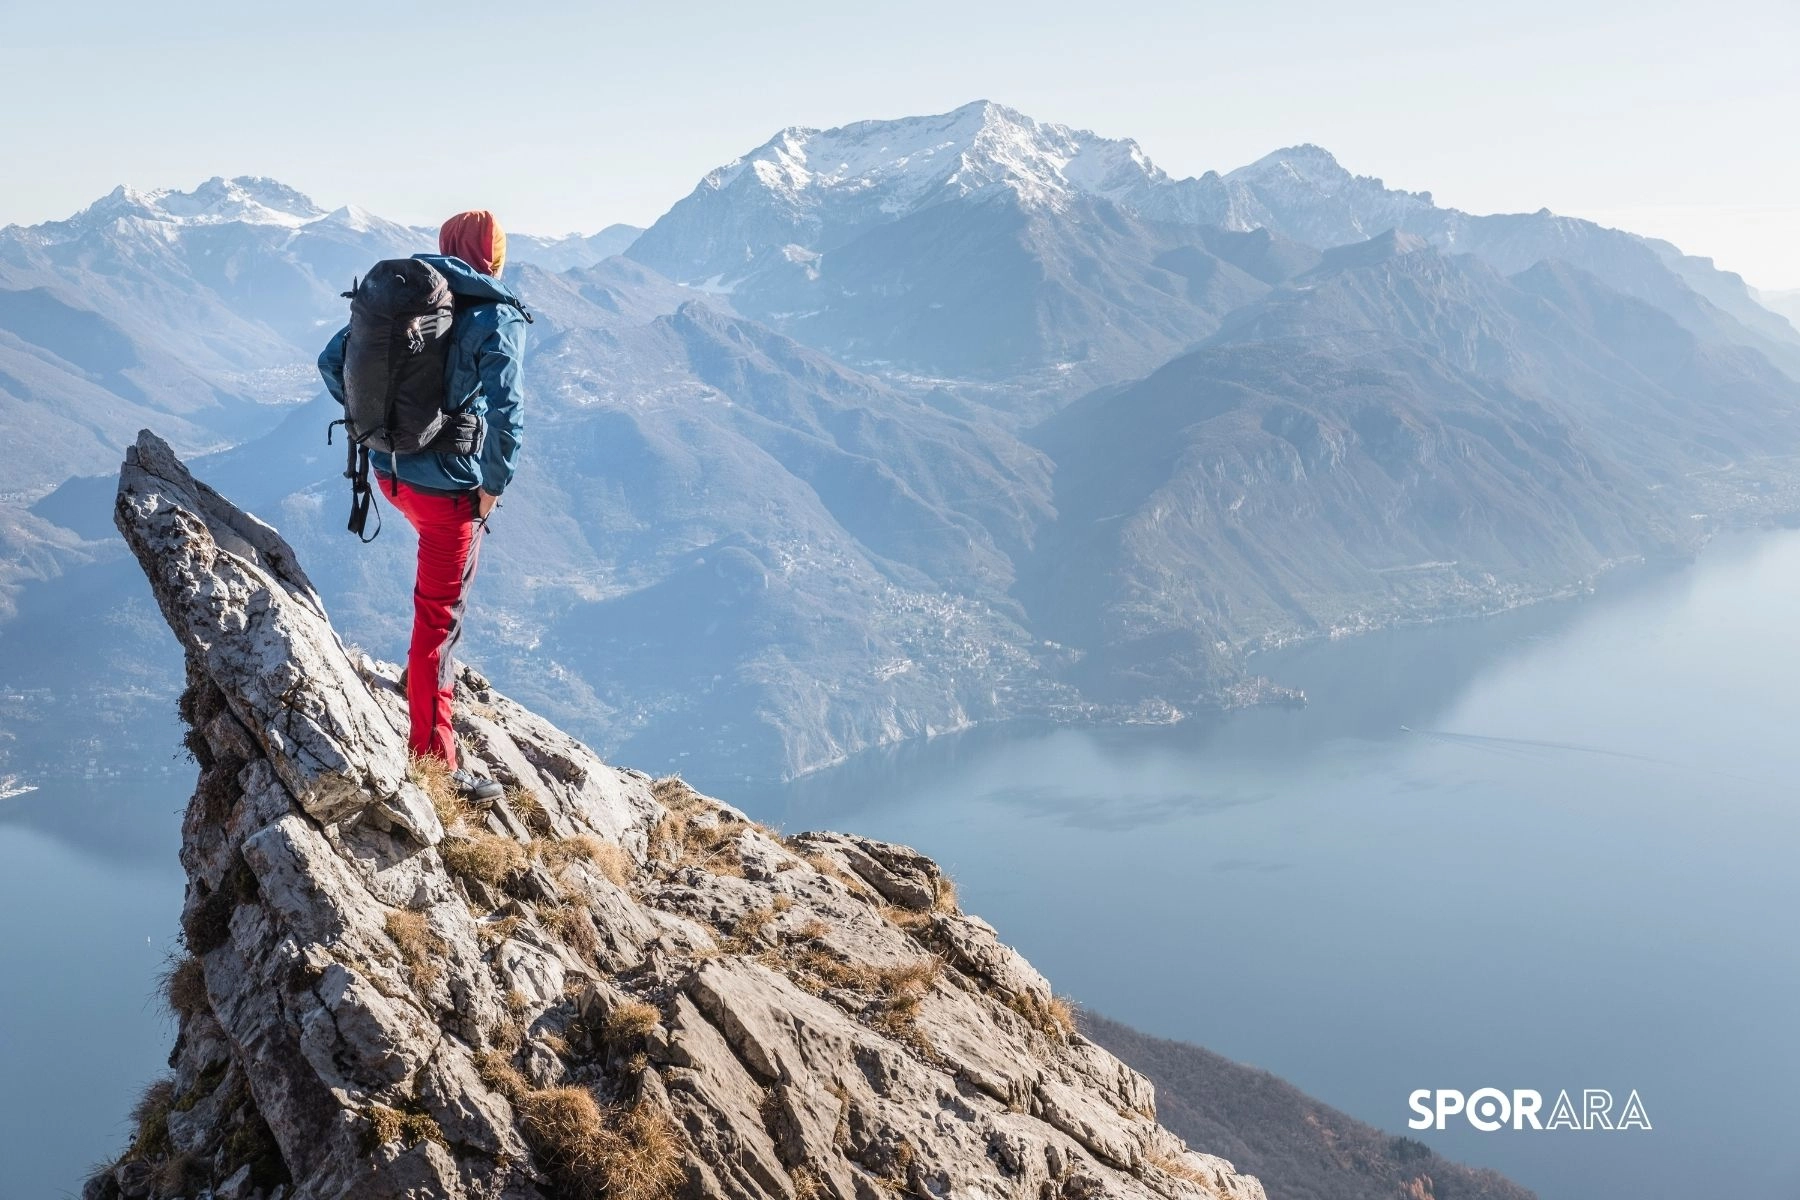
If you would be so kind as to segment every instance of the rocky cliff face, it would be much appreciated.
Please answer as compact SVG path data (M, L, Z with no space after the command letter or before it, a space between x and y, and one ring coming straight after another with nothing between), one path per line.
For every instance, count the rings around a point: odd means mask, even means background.
M1262 1186L1158 1125L1147 1081L1081 1035L1043 977L970 914L932 862L904 848L826 832L784 837L680 783L613 768L467 671L458 681L461 736L470 754L510 789L490 812L469 811L406 754L396 670L341 644L288 544L192 476L161 440L142 433L121 471L116 517L188 659L182 706L201 777L184 821L186 958L171 970L168 991L181 1020L169 1077L144 1096L131 1148L89 1182L87 1197L608 1197L643 1200L674 1196L862 1200L892 1194L1002 1197L1263 1197Z

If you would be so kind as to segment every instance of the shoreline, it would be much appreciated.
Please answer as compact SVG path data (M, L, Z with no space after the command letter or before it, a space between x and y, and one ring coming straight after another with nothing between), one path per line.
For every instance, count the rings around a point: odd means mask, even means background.
M1552 609L1621 595L1690 570L1724 546L1796 532L1796 526L1772 521L1743 526L1729 526L1710 534L1692 555L1658 560L1639 556L1617 562L1584 580L1496 607L1470 611L1399 617L1349 630L1304 635L1245 651L1246 678L1235 686L1269 690L1269 695L1238 702L1176 704L1160 697L1116 704L1070 704L1069 709L1090 709L1086 715L1062 715L1043 709L967 721L958 726L871 745L822 764L779 777L733 780L735 786L770 794L887 756L976 734L1029 729L1116 730L1166 728L1227 719L1238 713L1307 706L1306 690L1283 682L1278 671L1263 673L1255 668L1274 664L1286 656L1338 646L1352 647L1374 636L1460 625L1477 625L1530 611ZM1161 708L1169 715L1150 716L1148 709Z

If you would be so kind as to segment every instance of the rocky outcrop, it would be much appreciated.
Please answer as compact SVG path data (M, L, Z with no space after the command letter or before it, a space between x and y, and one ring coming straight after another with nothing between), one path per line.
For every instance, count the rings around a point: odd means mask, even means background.
M89 1182L87 1197L335 1198L340 1197L705 1197L864 1200L886 1195L1263 1199L1261 1186L1220 1159L1193 1152L1156 1121L1151 1086L1079 1032L1046 981L983 922L961 911L935 863L905 848L827 832L783 837L680 782L614 768L465 669L458 679L459 731L468 754L509 789L490 811L466 809L429 765L408 761L396 669L342 644L292 551L275 532L194 479L163 442L144 432L122 467L116 517L187 657L189 746L201 769L180 851L189 879L182 924L188 956L170 970L169 998L180 1019L170 1076L145 1094L131 1148Z

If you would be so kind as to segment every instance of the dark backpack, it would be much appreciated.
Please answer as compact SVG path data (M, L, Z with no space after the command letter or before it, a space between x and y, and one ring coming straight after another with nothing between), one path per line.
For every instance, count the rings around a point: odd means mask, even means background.
M445 378L455 303L446 278L433 266L416 258L380 261L344 295L351 300L351 317L345 341L343 383L345 414L343 422L349 440L346 477L352 480L352 508L348 529L362 537L373 498L367 475L370 449L401 454L436 452L479 454L483 422L471 414L447 412Z
M412 258L378 262L349 292L351 315L345 348L344 384L346 430L352 442L370 449L400 453L417 453L430 447L445 425L445 375L454 303L446 278L432 265Z

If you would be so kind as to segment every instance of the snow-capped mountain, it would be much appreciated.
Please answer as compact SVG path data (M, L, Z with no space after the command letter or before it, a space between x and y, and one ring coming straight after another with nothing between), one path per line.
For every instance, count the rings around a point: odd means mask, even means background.
M927 373L980 378L1056 369L1077 387L1123 377L1207 334L1216 325L1218 303L1189 295L1195 280L1225 280L1226 301L1244 298L1241 266L1212 235L1258 231L1321 251L1401 228L1447 251L1476 254L1508 274L1549 258L1567 261L1625 293L1664 308L1695 333L1755 349L1800 372L1800 337L1757 305L1742 280L1663 244L1553 213L1478 216L1436 206L1430 193L1390 189L1379 178L1354 174L1318 145L1287 147L1225 174L1173 179L1133 142L1039 120L982 100L940 115L859 122L829 130L791 128L709 174L626 252L672 278L731 294L736 306L813 345L865 363L890 362Z
M1305 144L1278 150L1222 176L1218 185L1225 198L1225 208L1213 219L1230 228L1275 228L1296 239L1322 248L1363 240L1406 224L1420 213L1433 210L1432 195L1387 188L1380 178L1353 174L1320 146ZM1210 175L1196 182L1204 185Z
M789 127L746 155L712 171L633 246L632 255L680 280L729 287L751 272L757 259L771 250L786 250L791 259L832 250L872 227L890 223L938 203L1004 194L1029 207L1059 205L1078 195L1134 196L1161 174L1134 144L1059 125L1040 123L1000 104L979 100L948 113L895 120L867 120L828 130Z
M216 176L188 192L170 189L140 190L124 184L67 220L49 222L25 230L9 225L7 233L33 234L50 244L65 242L121 221L138 221L177 226L233 224L270 225L293 229L328 215L308 197L276 180L260 177L242 176L230 180Z
M639 241L632 254L678 278L730 286L751 271L758 257L773 247L796 247L789 255L826 253L870 226L894 221L937 203L1003 193L1028 207L1056 207L1081 196L1103 199L1147 220L1209 225L1236 231L1270 227L1310 244L1328 246L1370 237L1433 205L1429 194L1387 190L1379 179L1353 175L1320 147L1306 145L1280 150L1228 174L1173 179L1134 142L1035 119L985 99L936 116L864 121L829 130L787 128L743 157L712 171ZM743 218L741 229L717 217L729 207Z
M1171 236L1160 216L1137 217L1142 200L1171 183L1134 143L1037 120L984 100L937 116L862 122L830 130L786 129L753 152L710 173L626 251L629 256L683 282L730 294L734 306L802 340L853 361L941 375L992 380L1048 371L1043 391L1061 394L1142 371L1211 331L1220 315L1268 286L1189 236Z

